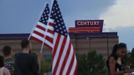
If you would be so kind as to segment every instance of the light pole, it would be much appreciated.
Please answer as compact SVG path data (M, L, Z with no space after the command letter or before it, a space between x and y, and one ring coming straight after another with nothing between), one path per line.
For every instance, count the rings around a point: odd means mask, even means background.
M109 38L107 34L107 56L109 56Z
M87 37L88 45L88 49L91 50L91 38L89 37Z

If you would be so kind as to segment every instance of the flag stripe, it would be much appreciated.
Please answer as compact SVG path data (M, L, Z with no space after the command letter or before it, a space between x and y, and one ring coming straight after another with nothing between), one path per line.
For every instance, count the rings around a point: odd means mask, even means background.
M53 43L53 38L51 38L48 36L47 35L45 39L49 41L51 43Z
M53 64L53 69L57 66L56 63L57 63L60 52L60 50L62 43L64 39L64 37L62 36L60 36L60 40L58 44L58 48L57 48L53 61L54 59ZM52 71L54 72L56 71ZM56 73L54 73L54 74L55 74Z
M72 67L74 64L73 65L74 61L74 54L73 54L69 67L67 71L67 74L65 75L69 75L71 70L72 70Z
M39 39L32 36L31 35L31 39L35 40L41 43L43 42L43 41ZM53 48L45 43L44 44L44 45L51 49Z
M45 41L43 42L49 45L50 48L52 46L53 40L53 36L52 38L48 36L46 36L36 31L34 31L32 35L34 37L37 39L41 40L39 41Z
M77 70L77 63L76 58L74 54L74 50L73 53L73 58L72 56L73 60L72 59L73 63L72 64L74 65L69 64L71 65L71 69L70 72L71 70L70 75L74 75L75 74L75 70ZM73 46L71 47L72 49L73 51Z
M45 39L44 42L44 44L45 42L48 46L53 47L53 45L49 40Z
M40 22L37 22L37 26L38 25L41 27L46 29L47 27L48 26Z
M61 71L62 66L63 67L62 63L63 64L65 57L69 46L69 42L67 37L65 44L64 50L63 50L59 64L61 65L58 66L57 73L55 74L60 75L61 75L60 73Z
M45 43L49 46L51 47L52 46L52 42L54 41L50 40L50 38L46 37L46 38L45 40L43 35L43 37L38 34L32 34L33 37L37 38L42 41L44 41L44 43Z
M32 36L31 37L30 39L36 40L37 41L41 43L42 43L42 40L36 38Z
M54 72L54 68L56 64L56 63L59 53L60 47L62 43L63 39L63 36L62 36L58 34L58 38L57 36L58 41L57 39L55 45L56 45L54 49L54 51L52 55L53 55L53 70Z
M72 67L72 69L70 73L70 75L74 75L76 70L77 70L77 66L76 68L77 64L76 58L77 57L73 56L74 60Z
M73 55L73 52L72 52L73 51L71 47L70 52L68 58L67 58L67 62L63 71L63 74L62 75L66 75L67 71L71 61L71 59ZM72 46L71 46L72 47Z
M52 26L55 24L53 22L49 22L49 25Z
M44 34L41 33L37 31L33 31L33 33L39 35L40 37L44 37Z
M49 22L48 25L46 25L40 22L38 22L37 25L40 29L45 30L45 29L49 29L53 31L54 31L54 29L52 25L49 25Z
M36 25L36 28L40 29L44 31L47 30L45 28L40 25Z
M51 32L46 31L45 35L50 37L51 38L55 37L54 36L54 34L49 33Z
M58 59L56 63L56 67L54 67L54 73L56 73L56 75L60 75L57 73L57 68L59 68L60 63L58 62L61 62L61 57L63 53L66 41L66 37L65 36L61 46L59 54Z
M52 26L52 28L54 24L54 20L50 18L48 20L48 25Z
M73 75L78 75L78 67L77 64L78 66L77 62L76 57L75 58L76 62L75 71Z
M39 40L43 41L44 39L44 38L38 35L33 33L32 36L39 39Z
M36 31L42 34L44 34L46 32L38 28L35 28L34 32L35 31Z
M48 24L47 27L47 29L49 29L53 31L54 31L54 29L52 25Z
M58 43L57 45L56 43L60 41L60 35L58 34L54 34L58 36L54 38L56 39L54 46L55 45L52 53L53 58L54 58L56 51L58 47Z
M49 29L48 29L47 33L48 32L54 35L54 31L53 31Z
M67 61L67 59L69 55L71 47L71 43L69 41L69 45L67 50L66 55L62 64L60 65L62 65L61 70L59 75L62 75L63 71L65 67L65 65Z

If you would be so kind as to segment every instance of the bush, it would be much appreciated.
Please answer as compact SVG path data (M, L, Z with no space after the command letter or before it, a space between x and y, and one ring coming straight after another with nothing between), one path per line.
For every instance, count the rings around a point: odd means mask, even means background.
M131 66L129 67L134 68L134 50L133 48L132 52L131 52L127 54L126 65Z
M40 75L44 75L43 74L51 71L51 62L47 60L43 60L41 63L41 68Z
M106 75L107 70L106 72L105 60L104 60L102 55L96 53L96 51L92 51L94 52L90 52L86 55L79 55L77 56L78 66L78 75ZM39 75L43 75L43 73L46 73L51 71L51 60L44 60L43 62L42 60L41 67L41 74Z
M96 53L96 51L91 51L93 52L90 52L86 55L78 55L78 75L106 75L106 74L107 70L106 72L105 60L104 60L102 55Z

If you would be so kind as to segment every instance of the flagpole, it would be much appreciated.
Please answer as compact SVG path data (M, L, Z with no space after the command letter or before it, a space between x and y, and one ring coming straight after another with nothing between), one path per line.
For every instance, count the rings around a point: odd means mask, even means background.
M28 39L29 41L31 37L31 33L33 33L34 28L33 26L32 30L29 35Z
M38 57L39 55L39 60L38 60L40 65L38 66L41 67L41 65L43 54L43 50L45 38L44 39L46 31L44 33L43 39L44 38L42 43L41 46L40 53L39 51ZM46 9L41 9L43 10L40 12L42 16L43 13L41 12L45 12L43 11ZM46 8L46 4L48 4L48 3L47 1L44 5L45 8ZM31 36L31 35L30 33L29 40ZM33 33L33 30L32 31Z
M43 41L41 47L40 53L42 54L43 53L44 43L45 42L43 38Z

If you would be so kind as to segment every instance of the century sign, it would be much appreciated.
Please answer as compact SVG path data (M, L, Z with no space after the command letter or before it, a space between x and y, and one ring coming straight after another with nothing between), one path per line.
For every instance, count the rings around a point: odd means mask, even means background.
M103 24L103 20L76 20L75 23L76 27L91 27L102 26Z
M103 20L76 20L75 23L75 28L69 28L69 31L72 32L102 32L103 24Z

